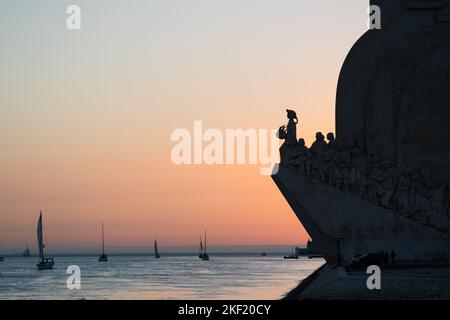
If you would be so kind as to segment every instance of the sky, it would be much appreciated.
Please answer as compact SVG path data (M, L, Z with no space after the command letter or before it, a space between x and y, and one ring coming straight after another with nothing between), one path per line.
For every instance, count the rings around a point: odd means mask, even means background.
M295 108L300 120L298 134L310 144L316 131L334 132L334 106L338 74L346 55L355 41L366 31L368 0L319 1L287 0L229 0L225 1L189 0L69 1L53 0L27 1L0 1L0 252L23 249L27 241L34 250L37 217L42 208L44 215L45 235L49 250L57 250L99 247L101 239L101 223L105 224L107 246L128 248L151 246L155 237L165 246L195 246L204 230L208 229L208 241L212 246L304 244L308 236L270 177L260 175L259 165L175 165L171 159L171 133L178 128L193 130L194 120L202 121L205 128L230 129L275 129L286 122L285 107ZM66 27L66 7L76 3L81 9L81 30L69 31Z

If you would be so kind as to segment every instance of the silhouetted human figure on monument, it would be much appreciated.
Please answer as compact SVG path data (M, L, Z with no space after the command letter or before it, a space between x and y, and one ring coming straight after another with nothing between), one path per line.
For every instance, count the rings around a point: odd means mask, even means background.
M302 174L306 174L307 172L307 168L306 164L308 159L309 159L309 151L305 144L305 140L301 137L298 141L296 148L296 151L293 157L293 162L294 160L295 164L299 166L299 170Z
M281 163L286 165L290 165L295 155L298 143L296 136L296 126L298 122L298 119L295 111L287 109L286 112L287 112L288 124L280 127L278 131L278 138L286 141L284 143L280 148Z
M325 138L321 132L317 132L319 133L316 133L316 139L314 143L313 143L311 147L311 151L317 156L323 154L327 149L328 145L325 140Z
M298 122L298 119L295 111L287 109L287 116L289 120L287 127L287 132L286 143L289 145L296 145L297 143L296 127Z
M328 148L328 144L326 143L325 138L321 132L317 132L316 135L316 141L312 145L310 149L313 156L311 163L312 171L312 175L319 178L323 181L325 180L325 166L324 162L326 153Z
M332 134L331 132L327 134L328 146L332 148L334 148L336 144L336 142L333 132Z

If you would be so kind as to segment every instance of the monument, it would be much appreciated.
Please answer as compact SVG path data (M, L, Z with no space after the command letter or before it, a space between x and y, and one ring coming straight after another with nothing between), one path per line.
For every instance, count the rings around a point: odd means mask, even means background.
M288 125L280 127L279 138L286 140L280 149L281 161L278 172L272 178L309 234L329 265L350 265L356 255L384 251L395 251L397 261L406 265L446 265L450 258L450 131L450 1L372 0L370 4L380 6L382 14L382 29L368 31L354 45L343 64L337 85L336 104L336 135L317 133L315 143L308 149L302 139L297 140L297 114L288 109Z

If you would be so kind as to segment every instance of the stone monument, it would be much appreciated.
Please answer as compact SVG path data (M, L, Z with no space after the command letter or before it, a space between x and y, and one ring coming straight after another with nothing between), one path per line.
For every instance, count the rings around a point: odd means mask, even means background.
M450 132L450 1L414 1L372 0L371 4L380 6L382 14L382 29L368 31L355 44L344 61L337 85L336 104L336 137L330 132L326 138L320 131L316 135L316 140L309 149L297 137L298 118L293 110L287 110L289 123L280 128L279 137L285 140L281 148L281 163L278 172L273 179L329 264L349 265L356 254L395 250L399 260L412 264L420 262L439 264L450 259Z

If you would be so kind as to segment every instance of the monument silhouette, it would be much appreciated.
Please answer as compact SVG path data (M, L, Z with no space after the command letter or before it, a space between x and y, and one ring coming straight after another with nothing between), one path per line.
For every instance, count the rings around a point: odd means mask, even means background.
M381 8L382 17L381 30L369 30L356 42L343 63L337 86L336 101L336 135L317 132L316 140L310 148L306 147L302 138L297 141L297 115L288 109L288 125L280 127L279 138L285 140L280 149L281 161L278 172L272 178L309 234L329 265L350 265L356 255L380 252L395 252L395 261L407 265L447 265L450 258L450 195L448 186L450 182L450 30L450 1L374 0L370 3Z

